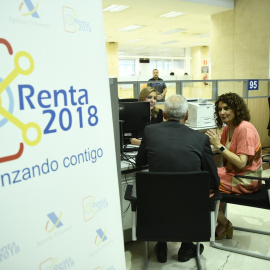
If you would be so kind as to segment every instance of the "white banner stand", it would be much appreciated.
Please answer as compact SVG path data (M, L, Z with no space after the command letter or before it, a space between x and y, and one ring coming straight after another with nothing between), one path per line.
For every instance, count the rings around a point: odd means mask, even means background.
M8 270L51 269L106 270L125 269L124 251L119 192L112 119L101 1L80 0L52 1L54 0L38 1L34 0L12 1L5 0L0 5L0 23L1 27L0 46L0 214L1 218L0 227L1 234L0 249L0 269Z

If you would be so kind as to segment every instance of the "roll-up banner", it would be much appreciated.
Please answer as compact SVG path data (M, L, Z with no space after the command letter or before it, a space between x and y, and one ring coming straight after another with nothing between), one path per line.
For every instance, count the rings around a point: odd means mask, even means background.
M0 270L37 270L53 269L106 270L125 269L124 251L119 192L118 184L108 75L101 0L5 0L0 3L0 193Z

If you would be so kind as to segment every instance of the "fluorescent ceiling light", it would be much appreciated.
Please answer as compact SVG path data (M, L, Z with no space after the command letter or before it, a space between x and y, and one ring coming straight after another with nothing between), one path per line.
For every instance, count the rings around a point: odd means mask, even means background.
M171 34L178 32L182 32L186 30L187 29L173 29L175 30L171 30L166 32L162 32L162 34L166 35Z
M208 44L204 43L198 43L190 45L190 47L203 46L208 46Z
M125 32L134 30L142 27L142 25L131 25L129 26L118 30L120 31L124 31Z
M173 11L168 13L167 13L160 16L160 17L171 18L179 16L186 14L182 12L177 12Z
M205 33L207 34L203 34L195 35L198 37L206 37L212 35L209 33Z
M103 12L107 11L112 12L119 12L124 10L128 8L129 8L129 6L119 5L112 5L108 7L104 9L103 8Z
M136 39L134 40L127 41L130 43L133 43L145 40L143 39Z
M161 43L162 44L169 44L178 42L180 41L174 40L173 41L169 41Z
M145 48L147 47L139 47L135 48L135 50L140 50Z

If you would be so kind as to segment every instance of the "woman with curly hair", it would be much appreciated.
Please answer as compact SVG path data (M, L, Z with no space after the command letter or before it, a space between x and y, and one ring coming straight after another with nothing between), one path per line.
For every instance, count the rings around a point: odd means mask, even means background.
M261 177L262 173L262 154L260 138L256 129L250 122L250 113L243 99L235 93L228 93L219 96L217 101L215 103L215 114L217 126L220 128L225 124L226 124L221 135L209 130L206 133L209 137L211 144L221 152L224 162L224 167L218 168L218 172L220 179L220 191L231 194L247 194L255 192L261 188L261 181L253 181L249 179L237 178L234 177L235 174ZM232 224L225 216L220 209L218 217L218 225L216 229L216 239L219 240L226 236L227 238L231 239L233 235L233 229Z
M138 100L144 102L150 102L150 110L151 110L150 114L151 120L150 118L150 123L153 124L163 122L163 111L155 106L156 105L158 93L155 88L151 87L148 86L148 87L143 88L140 93L139 98ZM130 140L131 144L136 145L140 145L141 141L140 139L132 138Z

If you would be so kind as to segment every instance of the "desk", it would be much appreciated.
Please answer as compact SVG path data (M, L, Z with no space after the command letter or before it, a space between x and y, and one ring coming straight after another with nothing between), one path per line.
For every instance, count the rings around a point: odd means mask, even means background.
M136 195L135 174L137 171L148 170L148 166L147 166L140 168L136 168L135 163L135 159L137 152L130 152L126 155L131 159L131 163L126 160L122 160L121 163L121 189L122 199L121 197L122 215L123 224L124 240L126 242L128 242L132 240L132 213L130 207L130 202L125 200L124 198L125 192L127 185L133 185L133 193L135 197Z
M186 123L185 125L189 127L194 130L200 131L201 132L205 132L210 129L215 129L218 127L215 125L211 126L199 127L195 127L191 126Z
M140 167L142 168L135 167L127 161L122 160L121 163L121 174L124 175L137 172L138 171L147 170L148 168L148 166Z
M133 185L133 193L135 197L136 195L135 175L137 171L139 171L148 170L148 166L142 167L140 168L136 167L135 163L135 159L137 154L137 151L132 152L125 152L121 161L121 196L122 218L123 224L124 242L128 242L132 240L132 212L130 208L130 202L125 200L124 197L127 185Z

